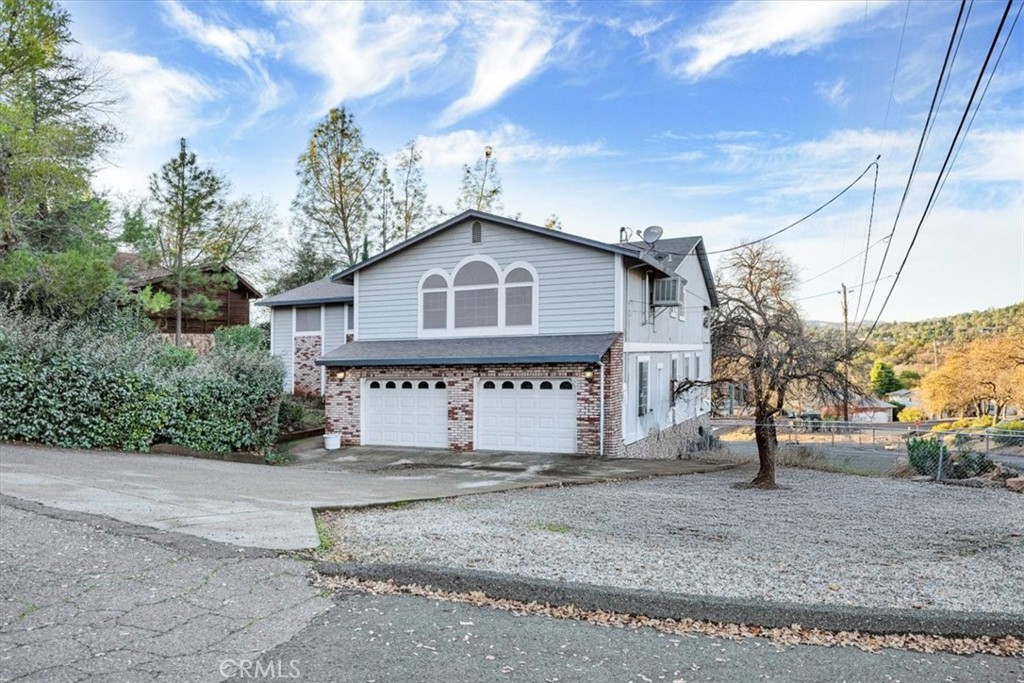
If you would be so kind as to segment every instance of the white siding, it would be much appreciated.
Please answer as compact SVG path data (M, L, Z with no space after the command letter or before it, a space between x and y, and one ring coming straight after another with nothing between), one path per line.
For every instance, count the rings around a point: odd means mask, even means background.
M539 279L538 334L567 334L607 332L615 329L614 310L614 254L530 233L526 231L483 222L483 240L479 243L471 243L471 221L467 221L358 273L358 339L363 340L417 338L418 286L422 274L432 268L453 269L463 258L473 255L485 255L495 259L502 268L515 261L527 261L537 270Z
M273 329L272 348L274 354L282 359L285 368L284 389L291 392L294 374L293 361L294 356L293 345L293 307L273 307L272 312Z
M669 395L668 382L673 354L678 358L679 376L707 381L711 377L711 352L709 330L704 327L704 307L710 306L709 295L696 254L685 257L676 272L687 281L682 319L670 315L671 309L661 309L655 318L645 309L644 282L638 271L627 271L623 305L626 317L625 385L623 435L627 445L652 433L710 411L710 389L705 387L694 388L673 405ZM637 379L637 361L639 357L649 358L651 371L649 411L645 416L638 415ZM659 377L659 364L663 367Z

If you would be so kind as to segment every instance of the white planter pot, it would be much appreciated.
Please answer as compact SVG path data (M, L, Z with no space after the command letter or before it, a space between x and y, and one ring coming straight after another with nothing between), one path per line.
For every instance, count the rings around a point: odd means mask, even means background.
M328 450L335 450L341 447L341 434L326 434L323 436L324 442L324 448Z

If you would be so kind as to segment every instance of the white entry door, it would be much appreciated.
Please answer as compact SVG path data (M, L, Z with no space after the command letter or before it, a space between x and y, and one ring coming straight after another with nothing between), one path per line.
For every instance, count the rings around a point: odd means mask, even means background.
M476 449L561 453L575 453L577 449L576 393L572 382L565 379L540 379L482 380L477 384L475 408Z
M416 380L372 379L365 382L362 394L363 411L362 440L363 445L402 446L432 448L447 448L447 390L444 382L437 380Z

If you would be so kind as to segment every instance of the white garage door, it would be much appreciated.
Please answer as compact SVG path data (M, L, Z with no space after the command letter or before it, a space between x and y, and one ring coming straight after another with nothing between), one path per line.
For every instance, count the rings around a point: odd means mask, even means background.
M436 380L395 380L373 379L365 383L362 395L363 407L362 444L370 445L406 446L432 448L447 448L447 390L444 382Z
M515 379L511 380L485 380L477 383L475 418L476 424L476 449L568 453L576 453L576 391L571 381L562 379Z

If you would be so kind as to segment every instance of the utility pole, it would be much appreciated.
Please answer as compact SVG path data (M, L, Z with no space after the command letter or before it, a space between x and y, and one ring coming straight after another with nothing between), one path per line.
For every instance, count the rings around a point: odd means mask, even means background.
M843 336L843 357L844 371L843 394L843 420L848 426L849 420L849 340L848 317L848 291L846 285L842 283L842 290Z

